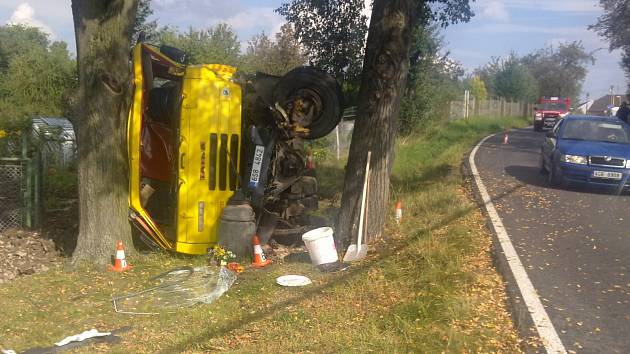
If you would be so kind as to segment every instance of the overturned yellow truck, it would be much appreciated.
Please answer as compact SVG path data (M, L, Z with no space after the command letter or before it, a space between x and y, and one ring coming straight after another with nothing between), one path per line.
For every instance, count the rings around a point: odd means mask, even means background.
M241 74L233 67L219 64L187 65L185 53L175 48L138 43L132 53L134 88L128 123L129 187L129 217L141 240L152 248L159 248L187 254L204 254L222 238L241 237L231 243L246 242L254 231L259 234L263 243L273 237L292 242L309 227L309 213L317 208L317 182L312 171L307 168L307 157L304 151L304 140L323 137L333 130L341 118L343 99L340 86L332 76L310 67L297 68L281 77L259 73L252 75ZM223 214L225 227L220 227Z

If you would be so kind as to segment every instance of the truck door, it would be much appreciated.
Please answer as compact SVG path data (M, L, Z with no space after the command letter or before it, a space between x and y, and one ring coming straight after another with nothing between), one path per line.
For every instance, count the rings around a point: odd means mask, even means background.
M228 200L238 187L238 173L241 145L241 88L231 80L235 68L223 65L201 65L187 67L184 82L184 99L182 104L179 148L177 220L177 234L176 251L191 254L206 254L207 248L217 244L218 227L220 215Z

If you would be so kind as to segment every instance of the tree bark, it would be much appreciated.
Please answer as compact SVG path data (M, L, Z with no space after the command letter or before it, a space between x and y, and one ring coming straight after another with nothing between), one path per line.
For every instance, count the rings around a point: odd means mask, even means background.
M79 197L79 232L77 246L73 254L73 264L85 262L98 265L105 265L111 262L117 240L123 240L128 251L133 251L130 225L127 218L128 210L128 168L126 130L131 88L130 50L129 42L136 13L138 0L72 0L72 8L77 46L78 75L79 79L78 103L75 109L75 121L78 155Z
M369 188L369 213L366 242L370 242L381 236L388 212L392 209L389 205L390 187L390 176L394 158L395 139L398 131L398 117L401 97L404 93L409 67L409 53L413 28L416 23L416 18L419 1L409 0L374 0L359 94L358 112L352 137L336 234L338 243L345 245L356 239L358 229L361 195L368 149L372 151Z

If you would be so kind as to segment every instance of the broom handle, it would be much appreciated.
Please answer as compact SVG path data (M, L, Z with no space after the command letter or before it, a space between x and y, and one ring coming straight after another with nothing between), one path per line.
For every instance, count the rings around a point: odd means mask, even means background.
M365 203L367 188L368 179L371 154L371 151L368 151L367 159L365 176L363 188L362 193L361 205L359 225L357 240L357 250L359 249L362 242L363 230L363 226L365 207Z
M368 236L369 218L369 211L370 189L370 183L371 175L370 170L368 170L367 175L366 199L365 206L364 227L363 237L363 241L367 240Z

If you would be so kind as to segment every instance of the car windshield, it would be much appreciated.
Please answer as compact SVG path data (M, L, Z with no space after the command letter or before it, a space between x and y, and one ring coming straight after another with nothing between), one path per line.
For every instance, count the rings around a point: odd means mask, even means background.
M567 111L567 105L563 102L545 102L538 105L538 109L543 110Z
M630 128L626 124L605 121L585 120L570 120L565 122L559 138L568 139L594 141L602 141L614 143L630 144Z

